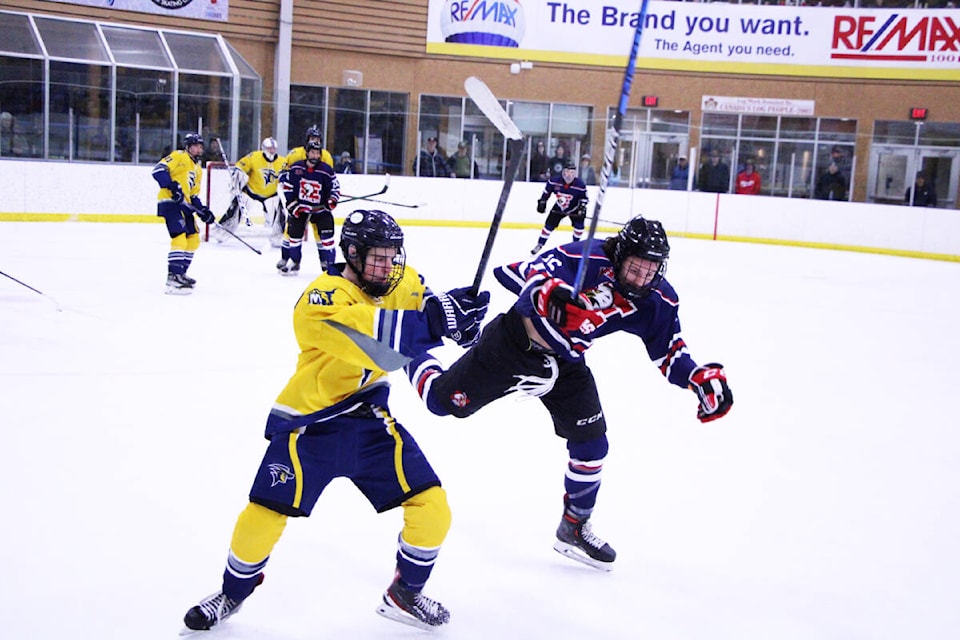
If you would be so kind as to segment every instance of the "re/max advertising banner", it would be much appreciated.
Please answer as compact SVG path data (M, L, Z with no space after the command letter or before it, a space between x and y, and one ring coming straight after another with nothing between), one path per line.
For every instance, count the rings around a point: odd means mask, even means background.
M767 75L960 81L960 9L856 9L840 7L799 7L738 4L649 1L641 42L637 68ZM426 52L434 54L621 67L626 64L640 10L639 0L429 0Z
M104 9L112 9L157 14L170 17L189 18L227 22L229 11L229 0L54 0L58 2L96 7Z

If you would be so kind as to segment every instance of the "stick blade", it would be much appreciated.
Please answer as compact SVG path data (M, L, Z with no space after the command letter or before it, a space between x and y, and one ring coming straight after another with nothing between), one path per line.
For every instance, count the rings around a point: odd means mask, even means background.
M466 78L464 84L465 90L478 107L506 138L514 140L519 140L523 138L523 134L510 118L490 89L482 80L474 76Z

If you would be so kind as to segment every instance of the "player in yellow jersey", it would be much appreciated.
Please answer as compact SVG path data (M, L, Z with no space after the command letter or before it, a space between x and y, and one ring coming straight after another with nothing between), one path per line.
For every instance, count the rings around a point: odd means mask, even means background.
M264 217L264 226L269 229L272 246L279 248L284 227L282 214L278 217L277 213L279 209L278 178L286 162L286 158L278 154L278 144L274 138L268 137L263 140L259 150L251 152L242 158L230 169L231 175L233 198L226 212L218 223L230 231L235 231L242 217L246 224L250 225L249 214L257 209L262 210ZM221 231L217 240L223 240L230 235Z
M186 275L200 241L195 215L199 216L204 223L211 224L216 220L209 208L205 206L199 197L202 171L199 161L203 153L204 143L202 136L192 132L184 137L184 150L176 150L155 165L152 175L159 185L157 215L164 218L171 242L168 258L168 274L166 284L166 294L191 294L196 280Z
M450 525L451 517L446 495L437 476L413 437L389 412L387 372L398 369L448 338L465 347L476 341L489 301L489 292L474 294L467 287L433 295L416 271L406 265L402 230L388 214L375 210L352 211L343 224L340 245L346 263L337 263L307 286L293 309L293 326L300 351L297 368L273 406L266 423L266 437L270 440L249 494L249 503L236 521L221 589L188 611L183 621L190 630L208 630L233 614L263 580L263 570L290 517L308 517L326 486L334 477L348 477L379 513L402 506L404 523L399 536L395 573L376 612L390 619L427 630L447 623L451 614L442 604L422 594ZM320 589L337 587L331 577L315 582ZM325 530L335 536L336 529L324 513ZM350 540L331 538L331 545L350 546ZM313 595L304 602L322 602Z
M334 167L333 158L329 151L323 148L323 138L318 126L315 124L308 128L306 132L304 145L291 150L286 159L285 168L288 168L297 162L305 160L307 156L306 149L306 144L310 142L315 142L320 145L322 150L320 161Z

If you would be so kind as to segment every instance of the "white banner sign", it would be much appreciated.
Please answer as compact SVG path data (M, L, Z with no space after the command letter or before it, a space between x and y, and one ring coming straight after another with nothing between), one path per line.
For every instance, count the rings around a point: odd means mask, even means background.
M714 96L703 96L701 106L702 111L797 116L813 116L815 112L815 101L809 100L774 99L762 98Z
M797 7L744 4L670 2L650 0L641 41L638 68L775 75L952 80L960 80L960 9L855 9L840 7ZM428 0L427 53L519 60L550 61L614 67L624 67L639 16L640 0Z
M54 0L59 2L103 8L157 14L172 17L191 18L225 22L228 21L229 0Z

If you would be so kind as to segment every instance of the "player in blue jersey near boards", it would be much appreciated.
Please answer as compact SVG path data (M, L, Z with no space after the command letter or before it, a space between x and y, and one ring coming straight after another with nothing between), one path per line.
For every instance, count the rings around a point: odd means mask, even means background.
M564 161L562 171L548 180L538 201L537 208L538 213L545 213L548 200L551 195L555 195L555 203L551 209L543 226L537 243L530 253L535 254L541 250L554 230L565 217L569 216L574 229L573 238L575 242L582 238L588 201L586 185L577 175L577 168L574 162L568 159Z
M611 546L591 532L589 520L597 499L604 459L608 451L605 420L593 375L583 356L595 339L623 330L642 339L647 353L670 383L694 391L699 401L697 416L702 423L720 418L729 411L734 401L721 364L698 365L689 354L680 333L677 293L664 277L670 250L667 236L659 222L636 216L611 238L562 245L529 260L497 268L494 273L500 283L519 296L515 304L485 327L477 344L446 370L428 353L413 360L406 368L411 382L432 413L467 418L491 402L517 390L539 398L550 413L556 434L566 440L569 458L565 479L564 507L554 546L558 552L597 568L610 571L616 556ZM584 253L587 257L582 293L574 296L572 284Z

